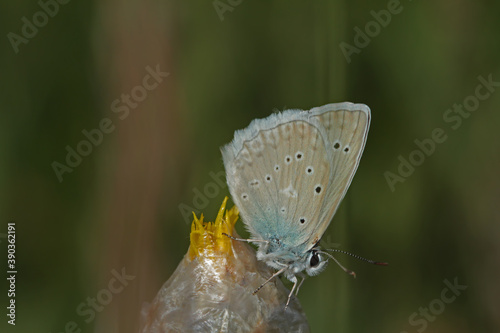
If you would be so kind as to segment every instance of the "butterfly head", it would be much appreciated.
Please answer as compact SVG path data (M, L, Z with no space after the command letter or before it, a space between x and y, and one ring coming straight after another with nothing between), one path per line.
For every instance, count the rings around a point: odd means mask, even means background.
M325 268L327 264L327 260L320 254L318 248L311 249L313 250L308 251L308 255L306 257L305 268L306 272L309 276L313 276L319 274Z
M283 243L278 250L272 246L274 242L271 241L270 243L262 244L257 252L257 258L267 263L269 266L279 270L285 268L285 276L294 276L305 271L310 277L318 274L325 269L328 261L321 250L317 245L310 249L304 252L297 251L297 249L292 249L282 248Z

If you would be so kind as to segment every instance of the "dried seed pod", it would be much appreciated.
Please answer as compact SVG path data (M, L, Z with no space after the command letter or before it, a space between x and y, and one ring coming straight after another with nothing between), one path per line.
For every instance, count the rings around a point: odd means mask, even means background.
M255 250L244 242L231 240L222 233L234 234L234 225L238 218L237 207L225 212L227 197L226 197L214 222L203 222L203 215L199 218L194 217L190 237L191 243L187 253L173 274L161 288L152 304L143 309L145 323L141 333L190 332L309 332L309 326L297 298L293 297L286 311L285 306L289 292L278 278L267 284L255 295L251 293L275 272L255 258Z

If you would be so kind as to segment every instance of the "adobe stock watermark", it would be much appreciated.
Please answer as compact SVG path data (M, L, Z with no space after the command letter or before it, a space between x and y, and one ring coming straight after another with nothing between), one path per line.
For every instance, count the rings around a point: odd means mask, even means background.
M335 248L336 249L340 247L342 245L339 243L333 242L333 241L330 235L329 234L326 238L322 238L319 243L320 247L323 249L331 249Z
M7 237L7 265L6 274L9 287L7 291L7 295L9 300L9 306L7 306L7 310L8 324L15 326L16 324L16 294L17 290L16 285L18 270L16 259L16 221L9 221L7 224L7 230L8 232Z
M232 11L244 1L242 0L213 0L212 4L220 20L220 21L224 21L224 16L226 12L234 12Z
M124 267L122 268L120 273L114 269L110 272L113 276L109 281L105 288L98 291L94 297L87 297L86 300L77 305L75 310L77 315L87 324L93 321L98 313L102 312L105 308L108 305L113 301L114 297L122 292L129 284L129 282L134 280L136 276L127 274ZM82 331L81 325L72 320L65 323L63 330L56 332L59 333L81 333Z
M221 189L227 187L227 184L225 180L225 171L219 171L218 173L210 172L209 175L212 180L206 184L203 188L203 192L197 188L193 188L194 196L192 202L192 207L184 203L179 204L178 208L186 223L186 224L190 224L193 219L193 211L198 215L209 205L210 199L212 199L219 195Z
M399 164L397 168L397 172L385 171L383 174L392 193L396 190L396 184L405 182L414 172L416 167L421 166L427 158L434 154L438 145L444 143L448 138L447 130L437 127L432 130L429 137L421 139L415 139L414 142L416 148L407 154L398 156ZM487 100L496 90L500 85L500 81L493 81L492 73L486 78L479 76L477 77L478 83L474 89L474 93L464 98L461 104L454 103L453 106L444 111L442 118L446 126L450 127L454 131L458 130L461 126L464 119L468 119L472 114L479 109L481 102Z
M430 301L427 307L419 307L418 312L413 312L408 318L409 325L415 328L416 332L421 333L425 331L429 325L431 323L435 321L437 317L443 313L447 306L454 302L468 287L467 285L462 285L458 283L458 278L455 277L452 284L447 278L443 282L446 287L441 292L439 297ZM407 331L402 331L399 333L410 333Z
M70 0L39 0L38 5L41 10L35 12L30 18L23 16L21 19L22 24L20 30L20 34L12 32L7 33L7 38L16 54L19 52L19 48L21 44L27 45L29 41L36 37L40 29L46 26L49 21L49 19L55 17L58 13L61 5L69 4Z
M94 149L102 143L106 134L112 133L116 128L112 119L105 117L99 121L98 127L89 130L85 129L81 131L83 138L75 146L65 145L66 155L63 163L55 160L50 164L59 182L63 182L63 174L73 172L82 162L84 157L88 157ZM145 68L146 73L142 80L141 84L134 86L131 90L129 94L122 93L120 97L113 100L110 106L112 112L118 115L119 120L124 120L129 116L131 109L136 109L140 103L144 101L150 92L157 88L170 73L161 71L158 63L155 69L147 65Z
M374 19L366 23L364 27L364 31L357 26L354 27L355 34L353 40L353 45L342 41L339 46L347 62L351 63L352 59L351 58L352 55L361 53L361 50L368 46L373 38L377 37L382 32L382 28L386 28L390 23L393 16L399 14L403 11L403 7L400 2L400 0L389 0L386 5L386 9L382 9L377 12L373 10L369 12Z

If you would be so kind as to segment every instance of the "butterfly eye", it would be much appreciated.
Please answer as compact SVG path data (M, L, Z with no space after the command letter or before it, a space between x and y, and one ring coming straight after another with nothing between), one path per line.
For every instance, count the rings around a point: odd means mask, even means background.
M320 259L317 253L315 252L313 252L313 253L310 260L310 265L311 267L315 267L319 264L320 260Z

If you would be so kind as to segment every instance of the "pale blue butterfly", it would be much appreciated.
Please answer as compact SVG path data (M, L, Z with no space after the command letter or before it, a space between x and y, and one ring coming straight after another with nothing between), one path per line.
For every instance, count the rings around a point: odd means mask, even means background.
M221 149L230 193L252 238L246 241L258 243L257 258L278 271L253 293L281 273L294 284L287 301L287 305L297 285L297 276L304 278L303 271L311 276L321 273L330 257L348 273L355 274L342 267L334 257L319 248L319 242L347 191L357 168L366 142L370 121L370 109L367 105L344 102L317 107L308 111L298 110L287 110L262 119L255 120L245 129L236 131L234 140Z

